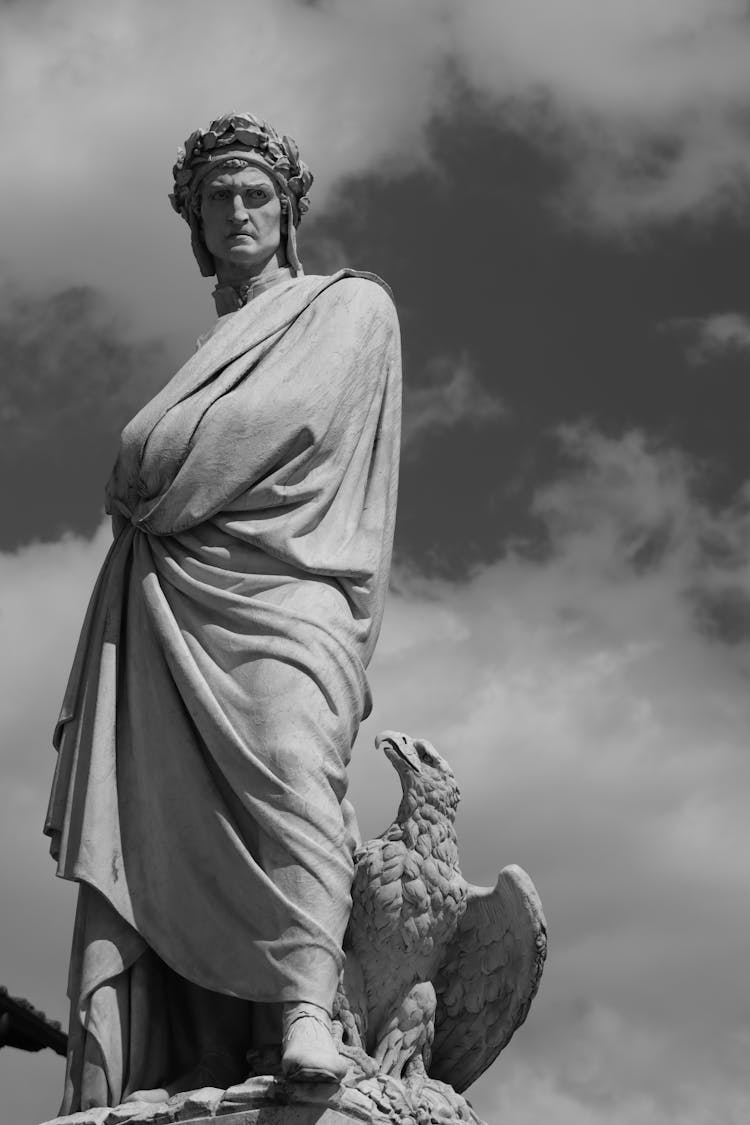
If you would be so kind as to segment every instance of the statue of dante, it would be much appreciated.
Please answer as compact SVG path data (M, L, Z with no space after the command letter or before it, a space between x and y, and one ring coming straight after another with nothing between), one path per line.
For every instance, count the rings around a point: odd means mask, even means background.
M91 597L56 733L58 760L46 824L59 875L79 884L69 981L71 1020L63 1113L207 1085L226 1086L246 1077L246 1049L282 1040L282 1067L291 1080L338 1080L345 1069L331 1038L330 1016L341 965L358 828L346 797L347 765L357 728L371 706L365 671L378 635L389 572L396 501L400 398L399 332L390 292L377 278L346 269L328 276L304 276L294 239L313 179L294 142L252 115L234 113L191 135L175 166L174 207L190 225L193 249L204 276L216 275L217 323L193 356L125 428L107 496L115 537Z

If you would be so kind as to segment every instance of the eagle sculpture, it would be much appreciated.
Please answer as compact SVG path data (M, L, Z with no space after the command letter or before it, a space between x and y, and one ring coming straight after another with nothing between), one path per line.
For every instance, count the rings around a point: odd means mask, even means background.
M546 954L546 925L539 897L528 875L516 865L503 868L494 889L467 884L460 871L454 821L460 794L452 769L429 742L388 730L375 739L399 774L403 793L395 820L382 835L365 843L356 856L351 915L345 940L346 962L334 1013L341 1026L342 1046L370 1058L379 1072L397 1079L435 1079L461 1093L490 1065L525 1018L540 981Z

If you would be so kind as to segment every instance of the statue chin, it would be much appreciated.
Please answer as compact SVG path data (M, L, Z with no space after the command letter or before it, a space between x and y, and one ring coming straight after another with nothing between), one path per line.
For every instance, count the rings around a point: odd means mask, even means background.
M219 285L232 285L236 287L256 281L264 276L272 273L286 265L286 259L278 248L272 253L260 253L252 242L245 244L240 243L228 249L220 260L214 256L215 272Z

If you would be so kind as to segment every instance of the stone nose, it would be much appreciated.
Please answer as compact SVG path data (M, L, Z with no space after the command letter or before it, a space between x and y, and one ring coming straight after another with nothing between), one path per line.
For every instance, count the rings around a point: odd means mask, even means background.
M233 197L229 217L231 222L240 224L245 222L248 218L249 212L240 194Z

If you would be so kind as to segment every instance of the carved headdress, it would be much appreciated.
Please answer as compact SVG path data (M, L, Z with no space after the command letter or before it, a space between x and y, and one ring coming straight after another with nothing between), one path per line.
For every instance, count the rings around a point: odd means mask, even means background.
M272 126L249 113L228 113L212 121L207 131L197 129L188 137L173 169L174 189L169 197L173 207L190 225L193 252L204 276L214 276L215 270L214 261L204 242L200 217L200 186L207 174L221 165L231 169L252 166L260 167L270 175L280 190L282 209L287 219L287 259L294 272L301 273L302 269L297 255L295 229L309 206L308 192L313 180L312 172L300 158L296 141L285 135L279 135Z

